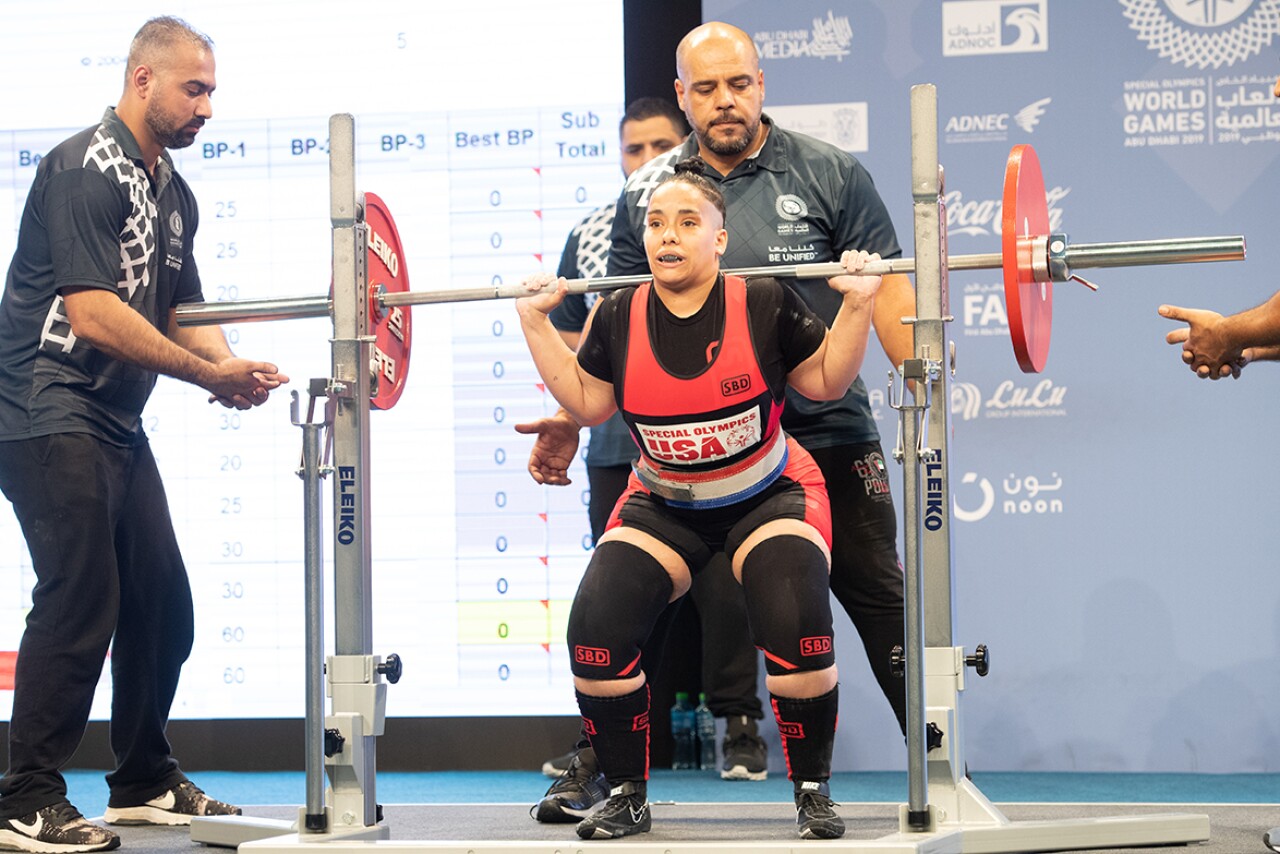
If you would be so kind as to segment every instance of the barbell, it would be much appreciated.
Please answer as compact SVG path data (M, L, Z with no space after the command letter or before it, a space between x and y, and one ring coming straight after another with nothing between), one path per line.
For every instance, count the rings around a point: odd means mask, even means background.
M1074 272L1082 269L1243 260L1247 254L1244 236L1197 237L1072 245L1066 234L1048 232L1048 205L1039 161L1031 145L1014 145L1006 164L1003 192L1001 252L946 257L947 270L1001 269L1012 344L1018 364L1024 372L1041 372L1047 359L1051 331L1053 282L1075 281L1097 289ZM407 378L411 340L411 315L403 308L416 305L517 298L530 295L520 284L497 284L487 287L410 291L402 242L385 203L373 193L364 194L364 217L369 233L368 269L370 331L374 336L374 369L379 379L371 402L375 408L388 409L398 400ZM184 326L331 316L332 295L187 304L176 308L177 322ZM828 278L845 273L841 263L820 263L729 269L723 272L745 278ZM632 275L567 280L569 294L604 292L649 281L650 275ZM864 273L879 275L915 272L915 258L886 259L864 266Z

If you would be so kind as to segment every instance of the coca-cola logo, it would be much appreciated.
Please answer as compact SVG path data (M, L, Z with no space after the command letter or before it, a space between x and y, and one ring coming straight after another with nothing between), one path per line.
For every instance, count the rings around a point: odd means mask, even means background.
M1003 203L1001 199L988 199L967 201L961 190L952 190L945 194L945 199L948 233L978 236L996 236L1002 234L1002 223ZM1050 232L1062 231L1063 212L1057 205L1071 193L1071 187L1055 186L1045 191Z

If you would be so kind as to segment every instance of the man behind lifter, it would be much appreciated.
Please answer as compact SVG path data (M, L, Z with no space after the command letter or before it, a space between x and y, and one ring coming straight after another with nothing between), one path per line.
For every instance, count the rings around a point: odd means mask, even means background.
M890 218L865 168L852 155L805 135L779 128L763 113L764 79L755 45L745 31L714 21L691 30L677 47L675 91L694 133L683 145L638 170L629 179L619 202L612 235L609 276L645 273L645 207L654 188L672 174L675 162L698 153L711 167L706 174L725 193L729 239L723 267L738 268L838 260L844 250L866 250L890 259L902 254ZM830 586L860 634L874 674L905 732L905 688L890 672L891 649L904 640L903 577L896 550L896 518L889 491L888 477L865 387L860 377L842 401L817 404L789 390L782 426L810 452L823 471L830 496L834 530ZM885 276L875 303L874 323L880 341L894 366L913 355L912 332L899 319L914 314L914 293L905 275ZM841 302L824 280L785 280L829 326ZM723 626L709 630L705 613L703 629L728 646L746 630L722 609L710 609L709 617L725 617ZM730 575L708 573L722 584L735 584ZM786 261L770 258L782 248Z
M107 823L187 825L193 815L237 814L239 809L209 798L187 779L171 754L165 731L181 668L192 647L194 618L191 592L156 465L141 425L140 415L160 373L198 385L224 406L247 409L267 401L269 391L288 380L273 364L234 357L217 327L179 328L174 306L203 300L192 248L198 220L196 201L165 150L189 146L211 113L216 67L210 40L176 18L155 18L143 25L130 46L123 95L98 123L63 142L42 159L29 194L0 306L0 488L12 503L29 547L37 580L17 659L7 774L0 781L0 847L35 852L76 852L114 849L121 841L111 830L88 822L68 800L61 769L80 743L109 644L113 682L110 737L117 768L108 775Z

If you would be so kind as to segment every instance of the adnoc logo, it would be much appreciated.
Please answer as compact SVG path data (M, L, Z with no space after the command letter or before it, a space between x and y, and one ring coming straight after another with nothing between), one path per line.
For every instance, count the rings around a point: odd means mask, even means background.
M1229 66L1260 53L1280 32L1280 0L1119 0L1130 23L1147 46L1175 64L1200 68Z
M1047 0L949 0L942 5L943 56L958 56L1048 51Z

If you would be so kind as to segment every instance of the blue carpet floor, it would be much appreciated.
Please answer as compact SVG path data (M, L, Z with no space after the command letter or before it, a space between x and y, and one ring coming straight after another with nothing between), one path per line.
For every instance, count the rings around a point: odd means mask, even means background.
M1280 774L1146 774L989 772L972 774L975 784L995 803L1227 803L1260 804L1280 802ZM380 803L536 803L551 781L533 771L386 773L377 775L377 796ZM650 798L657 802L788 802L792 796L790 782L774 774L765 782L726 782L712 772L654 770L649 787ZM302 804L305 799L305 776L300 772L238 772L206 771L191 773L192 779L214 797L239 804ZM838 802L905 802L907 794L906 772L852 772L835 774L830 785ZM66 772L70 799L88 816L99 816L105 810L107 793L102 771L77 770Z

